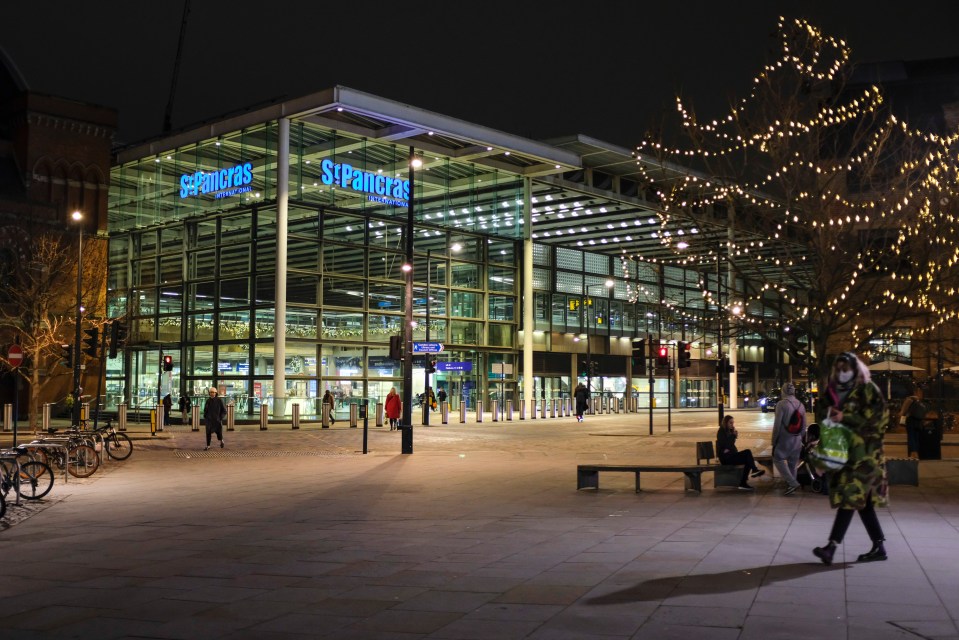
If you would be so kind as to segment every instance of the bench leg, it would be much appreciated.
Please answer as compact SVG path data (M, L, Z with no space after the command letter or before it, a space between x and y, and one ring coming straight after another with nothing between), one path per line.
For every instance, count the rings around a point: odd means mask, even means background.
M691 490L701 494L702 491L701 472L697 471L684 472L685 478L685 487L687 491Z
M635 492L637 493L641 492L640 483L640 472L636 470L635 475Z
M598 489L598 470L581 470L577 469L577 490L584 489Z

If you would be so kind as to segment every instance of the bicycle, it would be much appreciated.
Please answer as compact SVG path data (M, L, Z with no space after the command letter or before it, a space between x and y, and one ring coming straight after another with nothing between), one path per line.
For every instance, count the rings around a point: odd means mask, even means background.
M102 438L103 446L109 457L115 460L125 460L131 456L133 451L132 441L126 434L118 432L109 419L106 424L94 430Z
M0 450L0 493L4 498L13 489L17 497L17 505L21 497L28 500L36 500L45 496L52 488L54 480L53 472L49 465L41 461L34 459L26 447L18 447L14 449L8 449ZM19 460L24 457L29 458L24 463Z
M84 436L76 428L64 432L64 436L43 437L25 445L30 452L48 464L54 465L60 470L66 469L72 475L79 478L85 478L91 476L99 468L100 460L99 455L95 447L90 444L91 440ZM48 450L30 448L30 444L57 444L64 445L66 452L59 448L52 448ZM51 433L57 433L54 428Z

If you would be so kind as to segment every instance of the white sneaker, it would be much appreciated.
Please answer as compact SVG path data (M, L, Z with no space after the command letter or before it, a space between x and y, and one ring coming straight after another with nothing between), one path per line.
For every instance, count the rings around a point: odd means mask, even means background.
M224 443L221 439L220 444L220 448L224 448Z
M205 448L204 446L204 451L210 450L208 449L211 447L207 446Z

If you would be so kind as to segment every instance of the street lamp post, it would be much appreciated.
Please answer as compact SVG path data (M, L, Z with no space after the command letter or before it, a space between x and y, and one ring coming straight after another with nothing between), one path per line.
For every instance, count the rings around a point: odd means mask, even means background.
M75 329L75 340L73 348L73 391L72 424L78 425L80 421L80 401L81 391L80 387L81 361L80 355L82 310L82 252L83 238L82 215L80 211L74 211L71 217L77 224L79 233L78 238L77 273L76 304Z
M431 250L427 250L427 260L426 264L427 274L426 288L425 331L425 341L430 343L430 314L431 274ZM424 413L423 422L424 426L430 426L430 382L431 378L430 371L430 364L432 361L432 356L428 354L426 356L425 376L424 403Z
M590 313L592 305L589 299L589 293L592 288L596 286L605 286L609 291L615 284L613 280L607 279L603 285L588 285L585 289L586 295L584 299L584 306L589 303L586 312L587 327L586 328L586 358L587 390L591 395L592 391L591 383L592 371L591 349L590 332L593 314Z
M409 199L407 205L407 219L405 245L405 262L402 268L405 273L405 307L403 341L404 345L402 415L401 426L401 454L413 454L412 387L413 337L413 254L415 217L414 208L415 192L414 188L415 168L422 163L416 158L414 147L409 147Z

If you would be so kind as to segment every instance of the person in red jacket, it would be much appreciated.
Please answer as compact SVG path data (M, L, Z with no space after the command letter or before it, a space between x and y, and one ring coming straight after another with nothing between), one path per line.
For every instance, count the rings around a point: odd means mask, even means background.
M385 400L385 410L390 426L390 430L394 430L397 426L400 417L401 409L401 401L396 391L395 387L392 387Z

